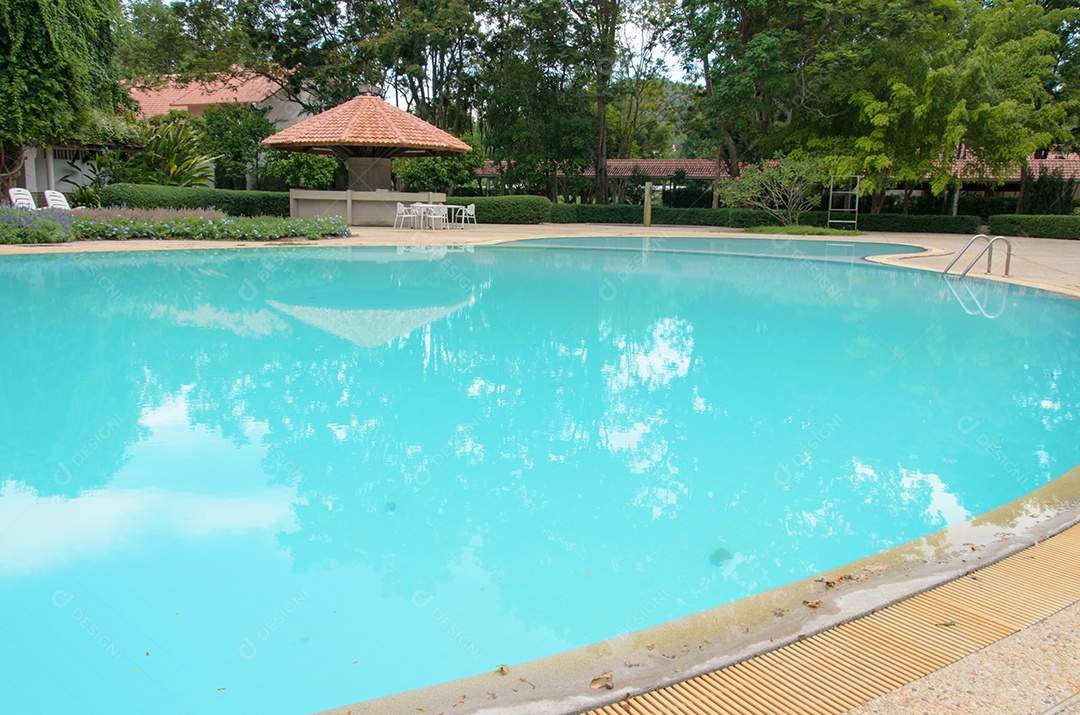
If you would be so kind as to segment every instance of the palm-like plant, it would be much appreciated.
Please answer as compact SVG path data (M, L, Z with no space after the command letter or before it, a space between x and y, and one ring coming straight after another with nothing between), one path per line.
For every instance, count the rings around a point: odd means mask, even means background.
M90 181L91 186L98 187L112 183L129 183L174 186L196 186L210 183L213 177L213 163L216 158L200 153L198 147L202 132L197 121L185 112L171 112L166 115L151 118L140 124L133 142L143 146L143 151L116 150L101 152L91 161L87 162L83 173ZM77 167L72 164L73 174Z
M172 186L191 186L210 183L213 177L213 162L215 158L199 153L198 146L201 133L191 120L184 116L167 116L159 121L155 117L145 124L140 133L140 140L146 151L133 157L144 169L140 176L143 180L136 183L149 183Z

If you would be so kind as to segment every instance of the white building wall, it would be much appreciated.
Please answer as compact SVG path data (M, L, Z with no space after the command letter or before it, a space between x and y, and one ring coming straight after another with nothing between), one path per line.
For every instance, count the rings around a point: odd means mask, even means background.
M281 90L255 105L259 109L269 109L265 117L273 123L278 130L286 128L308 117L304 112L300 104L285 99Z
M71 192L77 187L89 184L88 170L86 164L79 160L81 154L79 150L65 147L48 147L25 147L24 152L24 165L21 186L39 195L46 190L58 190L64 192ZM74 162L74 168L69 162Z

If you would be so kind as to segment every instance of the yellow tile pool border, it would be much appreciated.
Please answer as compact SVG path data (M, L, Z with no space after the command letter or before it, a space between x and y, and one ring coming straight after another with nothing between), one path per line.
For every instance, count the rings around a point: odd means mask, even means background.
M590 711L587 715L651 715L778 714L835 715L938 670L1080 601L1080 524L1002 560L873 613L736 664Z

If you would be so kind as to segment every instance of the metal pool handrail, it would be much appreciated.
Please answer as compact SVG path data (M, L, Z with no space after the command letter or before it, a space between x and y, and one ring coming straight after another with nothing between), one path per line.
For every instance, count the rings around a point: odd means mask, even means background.
M998 241L1002 241L1006 244L1007 248L1004 276L1008 276L1010 271L1013 248L1011 242L1003 236L996 236L992 238L985 234L978 234L968 241L965 247L958 252L953 259L943 271L943 274L948 274L949 270L954 266L964 253L980 238L986 239L987 243L960 274L961 277L965 276L984 254L987 254L987 260L986 275L991 272L993 256L993 245Z

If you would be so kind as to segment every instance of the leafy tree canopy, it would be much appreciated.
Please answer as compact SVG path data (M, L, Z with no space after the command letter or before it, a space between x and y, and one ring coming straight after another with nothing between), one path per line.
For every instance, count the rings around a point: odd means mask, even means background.
M126 96L116 81L113 62L115 45L114 28L119 16L118 0L7 0L0 4L0 114L0 184L5 188L12 185L21 168L23 147L27 145L44 145L77 139L84 127L94 124L93 114L96 109L112 115L125 106Z

